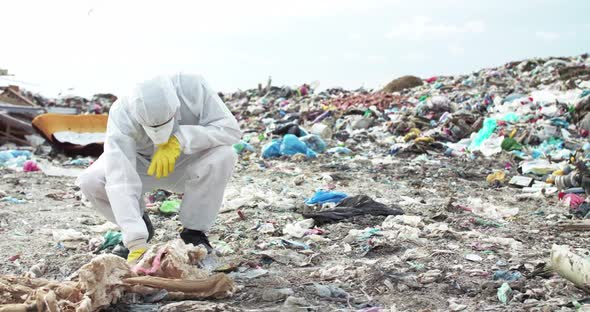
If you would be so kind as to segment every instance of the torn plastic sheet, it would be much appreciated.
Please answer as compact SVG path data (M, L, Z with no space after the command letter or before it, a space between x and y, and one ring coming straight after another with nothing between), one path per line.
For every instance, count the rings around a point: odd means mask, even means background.
M227 276L221 273L211 276L197 265L208 255L204 248L185 244L179 239L167 243L151 246L138 266L142 268L152 268L154 276L140 276L132 270L124 259L110 254L102 255L96 257L74 274L71 281L51 281L26 277L0 276L0 311L70 311L85 312L98 311L118 302L123 295L130 292L145 295L156 293L163 289L167 290L173 299L225 298L233 295L235 288L234 282ZM159 254L158 262L154 261Z

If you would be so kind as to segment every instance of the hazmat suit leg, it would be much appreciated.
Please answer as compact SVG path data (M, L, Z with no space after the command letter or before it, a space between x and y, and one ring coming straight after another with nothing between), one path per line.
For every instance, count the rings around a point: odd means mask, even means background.
M222 146L209 149L203 152L190 155L182 155L177 163L175 171L166 178L158 179L146 174L149 161L138 156L137 169L142 182L142 193L148 192L158 188L184 193L183 201L180 208L180 218L182 225L186 228L193 230L207 231L214 223L222 203L224 191L231 177L237 157L234 152L232 146ZM117 224L105 189L105 162L100 156L96 162L83 172L79 177L77 182L86 198L90 201L93 207L109 221ZM141 199L140 204L141 214L145 209L145 203Z
M219 146L199 153L188 155L182 155L179 159L173 173L166 178L158 179L146 174L148 162L138 160L137 165L141 180L143 192L147 192L159 188L181 193L184 193L183 199L180 209L180 220L184 228L206 232L213 226L221 206L225 189L232 175L237 157L232 146Z
M116 224L116 221L110 204L108 198L105 187L106 180L105 179L105 166L103 157L99 157L93 164L81 173L76 182L84 195L91 203L93 208L95 209L109 221Z

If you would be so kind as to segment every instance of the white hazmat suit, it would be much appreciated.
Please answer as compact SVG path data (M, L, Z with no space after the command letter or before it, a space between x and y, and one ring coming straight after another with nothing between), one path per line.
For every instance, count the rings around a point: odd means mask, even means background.
M236 159L232 145L240 141L241 133L237 121L216 93L198 75L177 74L172 76L160 76L138 85L130 96L119 98L110 110L103 155L79 176L78 183L83 193L101 214L121 228L125 246L130 249L146 246L148 232L142 217L144 208L142 195L156 187L184 193L180 211L180 219L184 228L206 232L214 223L222 202L224 190L232 174ZM182 152L176 163L174 171L167 177L159 179L146 174L157 145L168 141L170 135L174 135L180 144Z

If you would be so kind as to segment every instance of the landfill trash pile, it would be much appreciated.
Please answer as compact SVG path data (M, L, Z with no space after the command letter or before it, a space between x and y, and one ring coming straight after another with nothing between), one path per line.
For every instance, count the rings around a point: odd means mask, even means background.
M111 310L139 308L143 311L234 311L249 310L272 311L577 311L588 309L590 265L588 261L590 236L590 173L587 168L590 155L590 57L580 56L518 61L460 76L400 77L379 91L332 89L320 91L317 82L295 87L263 87L221 95L245 131L241 142L233 147L239 158L218 219L209 235L215 254L199 260L199 278L221 273L228 288L224 301L213 298L197 302L161 289L145 294L123 291ZM122 239L119 230L96 214L82 196L68 170L90 165L92 158L72 158L12 150L0 155L0 290L7 275L60 282L87 265L105 257ZM183 195L156 189L143 198L155 229L154 246L177 242L179 226L178 211ZM158 270L159 249L154 248L137 272L148 275ZM17 298L14 292L0 292L0 298Z
M7 79L2 79L7 77L12 78L5 69L0 72L0 130L0 144L11 143L17 144L21 146L29 146L36 147L43 143L43 138L39 137L36 132L40 132L38 128L31 124L35 117L47 113L69 116L83 114L91 114L95 115L106 114L117 98L114 94L96 94L89 99L78 96L62 95L58 98L48 98L36 93L27 90L12 84L19 80ZM59 127L66 127L70 126L65 120L53 121L59 124Z
M37 107L45 108L47 111L59 112L59 109L72 109L74 113L86 113L97 114L108 113L110 108L117 98L115 95L108 93L98 93L89 98L75 95L61 95L56 98L49 98L44 96L5 82L0 80L0 104L8 104L20 106ZM0 78L7 75L0 74Z

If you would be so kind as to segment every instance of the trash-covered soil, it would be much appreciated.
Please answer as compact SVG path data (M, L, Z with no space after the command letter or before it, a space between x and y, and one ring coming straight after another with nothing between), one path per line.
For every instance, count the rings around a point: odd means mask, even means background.
M267 311L574 311L587 302L588 293L556 273L550 258L553 245L564 245L583 258L589 255L590 234L578 228L587 214L585 160L590 148L586 138L590 129L584 123L590 106L589 59L580 57L526 60L457 77L434 77L391 82L386 93L335 89L319 92L307 84L297 88L262 87L223 96L245 131L244 141L234 147L240 156L218 220L209 235L216 252L203 267L226 274L234 280L237 290L232 297L204 302L186 301L166 305L172 298L163 295L159 297L126 296L113 310L184 311L192 308L204 311L260 310ZM59 175L64 164L83 169L88 163L40 153L5 162L0 185L0 275L24 275L55 280L64 280L100 253L107 253L112 246L99 251L117 230L89 207L70 176L48 176L50 162L53 175ZM179 224L175 210L183 195L156 190L145 197L156 232L153 244L178 239ZM22 170L29 157L39 164L39 170Z

